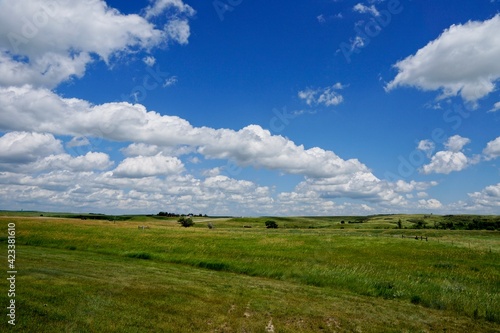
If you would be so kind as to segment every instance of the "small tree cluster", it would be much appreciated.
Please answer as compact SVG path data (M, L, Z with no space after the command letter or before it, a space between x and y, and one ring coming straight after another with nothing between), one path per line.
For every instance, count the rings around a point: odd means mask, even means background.
M182 226L188 228L186 227L190 227L194 225L192 218L191 218L182 217L178 219L178 223Z
M160 212L156 215L160 216L171 217L176 217L180 216L179 214L166 212Z
M266 228L278 228L278 226L276 222L271 220L269 220L265 222Z
M201 214L201 213L197 215L191 213L187 214L181 214L166 212L160 212L156 215L158 216L167 217L171 217L188 216L194 216L203 217L201 216L207 217L207 214Z

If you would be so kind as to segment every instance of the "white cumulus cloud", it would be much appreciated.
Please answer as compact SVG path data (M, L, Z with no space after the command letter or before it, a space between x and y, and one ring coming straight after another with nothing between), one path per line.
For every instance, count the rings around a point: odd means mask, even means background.
M420 171L424 174L438 173L441 174L448 174L455 171L459 171L463 170L469 166L478 163L479 159L476 157L467 157L462 151L464 146L471 142L470 139L456 135L449 138L444 144L447 150L439 151L434 155L433 155L429 164L423 166Z
M418 201L419 205L419 208L428 209L437 209L442 207L443 206L441 202L439 200L435 199L431 199L425 200L423 199Z
M407 58L396 63L398 74L386 87L387 91L402 86L415 87L426 91L435 90L442 90L442 98L459 94L465 101L474 103L479 99L489 94L495 90L495 83L500 77L500 33L500 13L485 21L471 21L464 24L453 25L442 33L439 37Z
M430 163L422 167L422 172L425 174L435 173L448 174L454 171L460 171L464 169L468 166L468 158L461 152L456 153L449 151L438 151L432 158Z
M184 170L184 165L177 157L164 156L161 154L153 156L140 156L127 158L122 161L113 172L113 175L117 177L122 177L137 178L178 174Z
M428 157L432 156L432 154L435 150L435 143L430 140L421 140L418 144L417 149L418 149L425 152Z
M408 203L400 194L424 190L433 184L399 182L393 183L380 180L358 159L343 159L331 151L316 147L306 148L280 135L274 135L269 131L257 125L250 125L238 130L195 127L185 120L175 116L161 115L138 104L120 103L109 103L93 105L83 100L72 98L63 98L47 89L24 86L18 87L0 88L0 104L6 106L0 116L0 130L42 132L50 131L54 135L65 135L131 143L121 151L127 156L115 169L94 175L100 179L95 183L109 190L123 189L133 185L134 191L144 187L146 183L129 183L131 179L160 178L184 177L180 183L194 178L186 174L183 163L176 156L197 154L206 159L218 159L228 161L242 167L253 167L259 169L275 170L285 174L301 175L306 178L294 191L299 194L314 193L324 203L323 210L332 212L331 199L343 197L357 199L387 207L394 205L403 207ZM219 172L225 168L221 167L204 175L212 180L205 183L201 180L188 182L185 187L195 191L185 195L180 184L164 189L171 195L179 195L175 202L187 205L198 199L201 184L209 193L210 200L218 200L214 184L228 185L233 182L222 181ZM52 164L45 161L43 165L51 165L56 169L70 169L71 164L61 156L52 159ZM111 163L102 155L101 162L82 170L105 170ZM240 203L247 198L235 193L231 202ZM260 199L269 203L273 198L269 195ZM114 192L98 192L107 197ZM152 188L145 188L145 192L151 192ZM275 208L280 205L275 201Z
M21 132L9 132L0 138L0 163L20 163L33 162L41 158L54 154L58 154L63 152L63 147L60 141L55 138L52 134L43 133Z
M149 19L153 17L158 16L164 13L169 9L173 10L177 13L183 14L189 16L195 15L195 10L190 6L186 4L181 0L154 0L152 5L148 6L145 10L145 17Z
M494 140L489 142L488 142L486 147L483 151L483 154L487 157L485 158L489 160L500 157L500 137L499 137Z
M367 6L360 3L357 3L353 8L354 11L361 13L368 13L374 16L380 16L380 14L375 5Z
M488 111L489 112L495 112L499 110L500 110L500 102L498 102L494 104L493 108Z
M26 172L27 170L34 171L40 171L45 170L49 171L60 170L69 170L74 172L98 170L103 170L112 166L113 164L110 160L108 154L97 152L88 152L87 154L79 156L73 157L67 154L51 155L44 158L31 165L23 166L18 167L20 170Z
M337 83L328 87L315 89L309 88L298 92L298 97L306 102L310 106L316 105L333 106L340 105L343 101L343 96L336 91L343 89L344 87L341 83Z
M469 196L472 201L472 206L476 208L485 208L500 207L500 183L494 185L488 186L479 192L470 193Z
M0 104L7 106L0 116L0 129L11 130L28 130L38 132L50 131L58 135L88 136L92 135L115 141L123 141L168 147L183 145L195 147L197 151L207 158L227 159L232 160L241 166L249 166L277 170L291 174L298 174L314 177L333 177L368 170L366 166L355 159L344 160L333 152L316 147L307 149L280 135L273 135L268 131L257 125L250 125L238 131L227 129L216 129L205 127L194 127L184 119L174 116L160 115L153 111L147 111L144 106L138 104L134 105L127 103L108 103L94 106L83 100L63 98L46 89L34 89L28 86L18 87L0 88Z
M148 56L143 58L143 62L148 66L150 67L154 66L154 65L156 62L156 58L152 56Z
M14 173L26 173L46 171L63 170L72 171L76 172L80 171L103 170L113 165L107 154L95 152L89 152L85 155L73 157L65 153L61 141L55 138L52 134L28 132L9 132L0 138L0 171L8 171Z
M28 84L52 88L73 77L81 77L85 74L86 66L97 57L108 63L113 56L135 52L139 49L149 49L169 41L186 44L189 36L189 25L186 17L180 18L173 14L164 27L158 28L145 18L135 14L125 15L110 7L102 0L53 1L49 0L5 0L0 2L0 31L6 31L0 37L0 85L8 86ZM182 4L182 1L166 1L172 3L175 10L190 13ZM158 1L148 12L156 12ZM148 58L149 63L153 60Z
M455 135L451 137L450 137L445 144L445 147L450 151L454 152L458 152L462 150L464 146L470 143L471 141L470 139L462 137L459 135Z
M174 19L170 21L165 25L165 31L169 39L179 43L180 44L187 44L190 34L190 27L187 19Z

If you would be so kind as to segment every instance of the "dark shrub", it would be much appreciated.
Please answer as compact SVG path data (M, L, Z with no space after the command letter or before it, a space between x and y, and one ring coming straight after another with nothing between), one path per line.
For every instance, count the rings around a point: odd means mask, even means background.
M271 220L269 220L265 222L266 228L278 228L278 226L276 222Z
M411 298L411 303L416 304L420 304L421 302L421 297L417 295L413 295Z
M229 266L227 264L218 262L201 262L196 265L199 267L217 271L225 271L229 270Z
M194 225L192 218L181 217L180 219L179 217L178 223L182 225L184 227L190 227Z
M151 255L149 253L143 252L130 252L125 254L127 255L125 256L132 258L140 259L144 259L147 260L151 258Z

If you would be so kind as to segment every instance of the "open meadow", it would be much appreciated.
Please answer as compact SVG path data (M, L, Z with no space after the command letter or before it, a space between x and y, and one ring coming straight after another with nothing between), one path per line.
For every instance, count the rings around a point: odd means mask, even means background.
M194 217L194 227L184 228L177 223L177 218L150 216L111 217L107 216L0 212L0 241L4 272L0 301L4 308L9 304L7 266L8 224L15 223L16 267L16 327L9 327L5 313L0 331L42 332L500 332L500 231L496 230L498 217L452 217L413 215L391 215L364 217L225 218ZM269 230L264 223L269 220L276 221L278 228ZM483 223L488 230L464 230Z

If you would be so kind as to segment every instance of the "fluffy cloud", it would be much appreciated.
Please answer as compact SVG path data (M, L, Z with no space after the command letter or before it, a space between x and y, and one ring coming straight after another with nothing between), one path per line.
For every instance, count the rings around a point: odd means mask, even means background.
M470 139L456 135L449 138L444 144L447 150L437 152L431 159L430 163L421 167L421 172L425 174L437 173L444 174L448 174L454 171L461 171L469 166L478 162L478 158L469 158L461 151L466 144L470 143Z
M63 99L47 89L33 89L29 86L19 87L0 88L0 105L6 105L5 110L0 115L0 128L7 130L27 130L39 132L50 131L56 135L95 136L116 141L127 141L164 147L172 147L182 145L197 147L198 152L208 158L227 159L235 161L238 165L278 170L291 174L299 174L311 177L332 177L360 172L367 172L368 168L356 159L344 160L331 151L315 148L306 149L279 135L274 135L257 125L250 125L238 131L227 129L215 129L204 127L194 127L185 120L175 116L162 116L153 111L147 111L144 106L125 103L108 103L94 106L85 101L74 99Z
M437 39L431 42L416 53L395 64L398 73L394 80L387 85L385 89L390 90L402 86L415 87L424 90L442 90L443 97L453 96L459 94L465 101L474 102L495 90L495 83L500 77L500 33L500 13L488 20L469 22L465 24L453 25L442 33Z
M423 199L418 201L419 205L418 204L419 208L428 209L438 209L442 207L443 206L441 202L435 199L431 199L425 200Z
M40 158L48 156L52 154L57 154L63 152L63 148L61 142L55 138L52 134L45 134L26 132L10 132L0 138L0 163L23 163L34 162Z
M237 212L244 214L254 214L258 212L270 214L275 211L273 205L274 201L268 188L259 186L252 182L221 176L208 177L204 180L197 179L190 175L173 174L165 177L127 178L116 178L113 171L107 172L77 172L65 170L55 170L37 175L25 175L7 172L0 172L0 194L3 204L13 209L25 207L50 209L93 210L103 210L107 212L150 212L168 210L168 211L206 213L216 215L233 214Z
M333 201L323 198L317 193L313 191L307 191L305 192L286 192L278 194L277 211L279 212L283 212L287 215L295 215L297 216L310 214L311 211L318 215L332 215L332 213L341 211L344 207L337 205Z
M469 164L468 158L461 152L443 151L438 151L432 158L430 163L422 167L422 172L425 174L435 173L448 174L454 171L460 171L466 168Z
M70 170L74 172L98 170L103 170L109 168L113 164L110 160L108 155L104 153L94 152L88 152L87 154L75 157L73 157L67 154L51 155L44 158L31 165L24 166L20 166L19 170L26 172L26 168L32 172L35 171L49 170L47 171L60 170Z
M239 211L259 211L269 214L273 211L274 205L274 200L271 195L269 188L264 186L259 186L251 181L233 179L226 176L219 175L206 178L201 184L201 190L214 200L212 204L219 206L220 211L224 209L225 202L236 206Z
M317 147L305 149L302 145L298 146L288 139L278 135L273 135L268 131L256 125L250 125L238 131L222 130L217 130L213 137L207 137L204 141L199 143L200 147L197 151L209 158L216 158L233 160L241 166L249 166L277 170L291 174L299 174L315 178L340 176L355 173L359 171L368 172L368 168L356 159L344 160L331 151L327 151Z
M368 13L374 16L380 16L380 14L376 7L374 5L368 6L358 3L353 8L354 11L361 13Z
M401 194L416 191L420 191L436 185L436 182L425 183L413 181L409 183L401 180L395 183L384 181L379 179L369 172L357 172L357 173L341 177L316 179L308 178L296 186L295 193L316 193L320 198L327 199L341 198L345 197L359 199L378 204L382 206L405 207L408 203Z
M450 137L445 144L445 147L450 151L454 152L458 152L462 150L464 146L470 143L471 141L470 139L462 137L459 135L455 135L451 137Z
M183 45L187 44L190 34L190 28L189 24L187 20L174 19L170 21L165 25L165 31L169 39L173 40Z
M495 103L492 109L488 111L491 112L495 112L499 110L500 110L500 102L496 102L498 103Z
M308 88L299 92L298 97L306 102L310 106L316 105L333 106L340 105L343 101L343 96L336 91L344 88L341 83L336 83L335 85L328 87L323 88L315 89Z
M133 143L128 146L128 147L121 149L121 152L126 156L132 157L137 156L152 156L156 155L161 152L161 148L155 145L150 145L139 143ZM168 155L170 154L165 154Z
M52 134L45 134L25 132L10 132L0 138L0 171L8 171L14 173L33 173L45 171L62 170L67 170L75 172L97 170L104 170L112 165L108 155L103 153L89 152L85 155L73 157L65 153L61 142L55 138Z
M420 182L412 181L408 182L401 180L396 181L398 182L392 183L386 183L391 185L391 189L392 187L396 192L401 193L407 193L417 191L421 191L426 190L439 184L435 181L427 182Z
M191 16L195 14L195 10L187 4L184 4L182 0L156 0L153 5L148 6L145 10L145 17L148 19L158 16L162 14L169 9L173 10L177 13L186 15Z
M14 60L12 57L8 56L6 51L0 50L0 85L22 85L28 83L38 86L56 87L61 82L65 81L74 76L78 78L82 77L85 71L86 66L91 60L90 54L82 53L77 55L69 56L54 54L45 54L35 58L30 56L30 62L22 62Z
M483 151L483 153L486 157L488 160L500 157L500 137L499 137L494 140L489 142L488 142L486 147Z
M394 206L400 206L406 203L404 198L393 190L387 183L381 181L371 174L367 173L360 173L350 177L331 179L308 179L297 186L298 190L302 192L312 191L319 194L323 198L332 199L346 197L365 200L373 203L377 203Z
M178 158L174 157L164 156L161 153L155 156L138 156L124 159L113 172L113 175L117 177L123 177L138 178L156 176L175 174L181 173L184 169L182 162Z
M413 182L407 183L400 181L397 185L381 181L362 173L347 185L342 185L343 179L308 179L297 187L295 191L275 194L267 186L260 186L253 182L235 179L220 174L223 168L219 167L206 172L203 180L182 172L165 173L165 163L152 163L162 159L140 158L136 157L110 171L99 171L88 168L79 170L74 165L72 170L62 163L61 158L50 155L51 164L43 162L47 170L21 169L26 173L12 172L0 172L0 196L4 205L12 208L51 209L64 209L84 211L125 212L147 212L156 211L201 212L215 215L238 214L278 215L331 214L357 214L364 211L369 212L375 209L379 212L391 212L404 210L408 206L408 202L400 197L397 192L415 191L433 185ZM371 203L346 203L338 204L332 201L336 196L341 197L350 196ZM117 169L121 169L129 173L119 177L115 174ZM138 167L145 164L158 166L152 173L148 167ZM164 160L175 161L175 157ZM39 165L38 161L29 165ZM143 177L134 177L140 173ZM90 153L88 157L97 153ZM56 167L56 160L60 167Z
M433 184L382 181L373 175L367 167L356 159L344 160L331 151L318 148L305 148L282 136L274 135L257 125L250 125L238 131L203 127L194 127L185 120L174 116L162 116L139 105L124 103L109 103L96 106L82 100L61 98L49 90L26 86L20 87L0 88L0 104L5 106L4 112L0 113L0 128L6 130L43 132L51 130L47 142L55 142L55 146L38 158L36 154L31 160L37 160L19 170L27 172L27 177L22 185L24 189L38 186L44 191L61 187L60 193L53 193L54 197L63 200L62 195L91 205L97 197L103 205L116 195L120 207L130 205L131 197L142 196L131 208L161 207L160 202L170 202L181 207L213 208L212 213L228 214L231 205L241 205L237 211L276 213L280 208L285 215L291 211L285 202L293 196L318 199L317 209L332 214L336 211L352 212L353 206L338 206L331 202L333 198L354 198L386 207L404 207L408 203L400 194L424 190ZM268 189L246 181L235 180L221 174L222 166L205 173L206 180L199 180L185 173L184 165L177 156L196 153L210 159L220 159L233 161L241 167L249 166L305 176L306 180L300 183L292 194L273 197ZM134 142L121 151L127 156L114 170L106 171L112 164L106 154L92 153L74 158L61 152L62 145L52 134L86 138L93 137L122 142ZM48 176L60 169L61 182ZM50 172L36 177L28 175L36 170ZM75 181L66 172L73 170ZM32 151L37 151L37 145L31 143ZM81 176L85 172L92 172L91 176ZM68 184L78 184L78 190ZM49 189L44 184L45 180L51 185ZM21 134L9 134L13 138ZM95 170L105 170L101 174Z
M172 77L168 77L163 84L163 87L168 87L172 86L176 84L178 80L176 76L170 76Z
M73 137L66 145L68 148L79 147L90 145L90 141L85 137Z
M54 87L74 76L79 77L83 76L87 65L97 56L107 62L114 56L142 49L149 49L162 43L170 41L186 44L189 36L189 26L186 16L192 15L193 9L179 1L158 1L145 12L147 16L153 16L168 7L174 10L173 15L162 30L157 28L143 17L133 14L125 15L107 6L106 2L99 0L52 1L48 0L5 0L0 2L0 30L9 32L0 36L0 84L4 86L30 84L36 86ZM184 17L180 19L177 14L183 13ZM61 28L71 26L71 29Z
M493 207L500 207L500 183L489 186L485 188L479 192L470 193L469 196L472 201L472 206L477 208L484 207L492 208Z
M421 140L418 144L417 149L418 149L425 152L428 157L432 156L432 154L435 150L435 143L430 140Z
M156 62L156 58L152 56L148 56L143 58L143 62L148 66L150 67L154 66L154 65Z
M188 146L164 147L162 147L155 145L151 145L140 143L133 143L120 151L127 157L146 156L152 156L157 155L161 153L165 156L180 156L190 154L196 151L195 148Z

